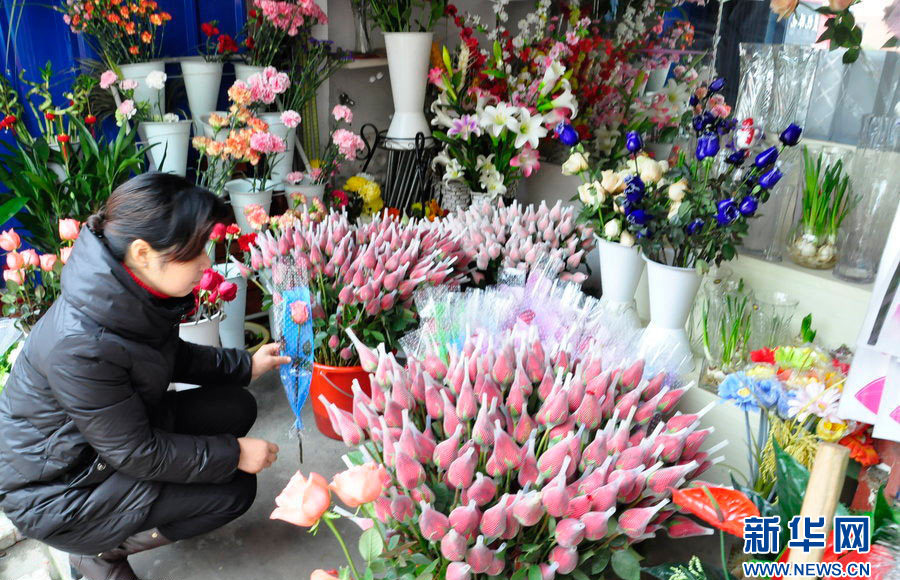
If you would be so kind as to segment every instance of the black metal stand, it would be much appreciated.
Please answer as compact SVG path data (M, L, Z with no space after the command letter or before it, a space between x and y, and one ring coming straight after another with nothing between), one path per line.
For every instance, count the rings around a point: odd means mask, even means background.
M386 207L396 208L406 212L412 204L417 202L424 203L432 197L434 176L430 168L431 162L437 152L437 144L435 140L420 133L414 138L401 139L388 137L385 131L379 131L374 124L366 124L360 129L360 134L366 146L365 162L362 168L365 173L380 150L387 156L385 181L382 191L382 197Z

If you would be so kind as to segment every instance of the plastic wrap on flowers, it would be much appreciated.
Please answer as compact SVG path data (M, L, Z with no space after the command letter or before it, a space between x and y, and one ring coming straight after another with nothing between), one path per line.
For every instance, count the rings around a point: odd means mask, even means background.
M501 203L474 205L466 211L453 213L441 222L448 234L458 238L467 257L472 280L477 284L494 284L504 269L509 268L526 271L543 258L549 258L554 275L580 283L586 278L586 273L577 271L594 245L592 230L576 222L577 214L576 210L559 202L549 209L544 201L538 206L524 206L514 201L509 207Z
M282 258L272 262L272 275L275 291L273 295L273 306L276 310L276 335L281 337L281 354L291 357L292 363L280 366L279 373L287 398L296 418L295 429L302 429L301 411L309 396L314 356L314 341L311 311L311 304L307 273L290 260Z
M527 565L563 573L579 568L596 574L612 551L629 551L628 546L663 531L674 537L709 533L700 526L681 526L670 501L671 489L684 486L715 463L702 447L711 429L701 429L699 416L676 413L674 408L686 389L667 382L665 373L650 373L642 361L612 360L594 340L580 345L572 337L582 335L576 321L560 338L551 332L544 339L535 324L519 318L511 328L489 332L473 327L456 347L428 342L422 355L412 356L401 366L391 354L364 348L359 357L373 363L371 398L356 389L352 411L332 417L334 422L353 424L364 432L363 453L384 464L393 484L374 505L378 518L427 557L439 561L436 567L441 573L466 567L473 573L507 576Z

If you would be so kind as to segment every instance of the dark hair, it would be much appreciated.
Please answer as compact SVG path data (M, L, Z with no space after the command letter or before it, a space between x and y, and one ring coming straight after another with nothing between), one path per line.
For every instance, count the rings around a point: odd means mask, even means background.
M139 239L146 241L153 249L162 253L170 261L189 261L199 256L204 249L214 225L226 217L228 212L223 200L208 190L195 185L183 177L166 173L152 172L136 176L121 184L113 191L102 209L87 220L86 225L93 233L106 240L106 244L116 259L122 261L130 244Z

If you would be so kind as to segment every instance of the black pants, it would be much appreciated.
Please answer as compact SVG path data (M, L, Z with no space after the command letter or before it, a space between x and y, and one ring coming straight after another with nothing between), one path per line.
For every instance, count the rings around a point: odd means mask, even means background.
M189 538L210 532L237 518L249 509L256 497L256 476L238 471L231 482L219 484L165 484L160 495L153 504L142 529L158 528L164 537L173 541ZM255 421L257 414L256 402L252 394L243 388L202 387L197 389L168 394L176 410L175 431L179 433L202 435L231 434L241 438L247 434Z

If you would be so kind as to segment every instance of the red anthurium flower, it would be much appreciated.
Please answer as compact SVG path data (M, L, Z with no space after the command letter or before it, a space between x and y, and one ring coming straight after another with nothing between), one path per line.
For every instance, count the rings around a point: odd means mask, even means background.
M90 114L86 116L84 120L85 124L90 125L94 124L97 120L97 117L93 115Z
M63 144L70 142L70 136L66 134L61 134L56 136L56 139L58 143Z
M763 348L758 350L750 352L750 357L752 362L762 363L775 364L775 350L768 348Z
M861 553L857 551L848 551L838 555L834 551L834 530L829 533L822 559L823 563L839 562L845 570L850 562L871 564L871 575L868 580L887 580L887 574L892 566L893 556L887 547L877 544L873 544L868 553ZM791 552L790 548L785 548L777 562L787 562ZM783 576L773 576L771 580L782 580ZM830 576L822 580L838 580Z
M720 530L739 537L743 537L744 520L748 517L760 516L760 512L756 506L745 494L729 488L704 486L695 488L673 490L672 497L675 504L709 524Z

